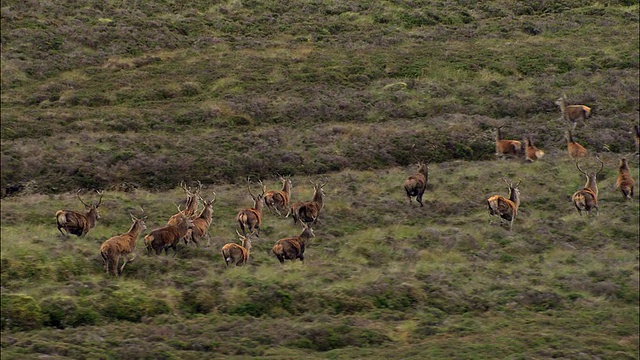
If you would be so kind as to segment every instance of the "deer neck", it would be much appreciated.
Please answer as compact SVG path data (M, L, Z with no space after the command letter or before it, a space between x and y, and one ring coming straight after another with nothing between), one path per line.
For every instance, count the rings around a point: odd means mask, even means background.
M189 197L188 201L187 202L187 206L184 211L184 214L188 216L192 216L195 212L197 209L197 200L195 196L196 195ZM194 205L195 203L195 207Z
M323 196L322 189L317 189L314 194L313 200L312 201L318 204L318 207L321 208L323 207Z
M254 200L254 207L253 209L260 214L262 213L262 209L263 203L262 199L258 198Z
M205 206L205 207L202 211L199 217L209 224L211 224L210 223L212 219L212 211L213 213L212 205L208 205L210 206Z
M598 189L596 180L596 176L595 174L593 175L589 175L586 183L585 188L587 188L593 191L596 195L597 197L598 193Z
M97 209L92 207L88 212L86 215L87 218L91 226L94 226L96 222L97 218Z
M518 191L515 189L510 189L510 198L509 198L515 205L517 210L518 206L519 208L520 201L520 197Z
M289 181L285 181L283 185L283 189L282 190L287 197L290 197L291 191L291 183Z
M142 224L141 221L134 221L128 233L131 236L132 242L136 243L135 242L137 238L141 232L142 228Z
M499 127L497 130L496 137L496 141L498 141L502 140L502 135L501 130Z
M247 253L247 257L250 252L251 246L251 240L247 238L242 240L242 247L246 249Z
M189 221L188 217L184 216L178 224L177 227L178 232L182 235L186 234L186 233L189 228L188 219Z

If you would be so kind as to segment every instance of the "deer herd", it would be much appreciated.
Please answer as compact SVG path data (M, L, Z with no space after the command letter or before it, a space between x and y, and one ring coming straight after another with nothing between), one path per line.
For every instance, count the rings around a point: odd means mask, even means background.
M290 177L278 176L283 189L267 191L267 186L258 180L262 193L254 194L251 189L251 181L247 178L247 190L253 202L253 207L241 209L235 218L240 231L236 230L239 241L225 244L220 250L227 268L231 263L237 266L246 264L250 254L252 237L258 237L263 219L263 207L280 217L286 212L285 218L292 216L294 225L301 223L303 229L299 235L278 239L272 248L272 252L279 262L299 259L304 263L304 251L309 239L315 237L312 226L319 223L319 216L324 206L324 183L311 181L314 193L311 200L291 203L292 183ZM199 181L195 189L180 184L186 195L184 210L177 205L177 212L169 218L166 225L152 230L143 238L148 255L166 253L172 248L174 258L177 253L177 246L181 240L186 244L193 243L197 245L206 238L208 247L211 239L209 229L212 223L213 207L216 197L215 191L210 199L201 197L202 185ZM604 167L604 163L599 157L595 156L600 165L598 171L584 171L578 162L588 156L588 151L574 140L573 132L579 119L585 124L591 113L591 109L583 105L567 105L565 95L555 102L560 108L563 119L573 123L572 129L565 132L568 154L577 170L586 177L586 184L571 196L571 200L580 215L585 210L590 216L593 210L599 215L597 177ZM110 238L101 245L100 251L106 274L121 275L126 264L134 260L136 240L146 229L144 208L139 218L130 213L132 224L128 232ZM98 202L89 204L83 201L78 190L76 196L85 207L85 213L59 209L55 215L58 230L65 238L71 234L82 238L93 228L100 217L98 211L105 192L95 191L99 196ZM508 188L508 196L494 195L485 200L489 215L500 217L500 224L507 224L511 232L520 204L520 184L524 181L520 178L515 185L502 177ZM500 159L524 156L525 161L532 162L542 159L545 153L534 145L530 135L523 136L523 141L503 139L502 126L496 130L496 157ZM423 208L423 197L428 185L428 164L418 160L416 173L408 177L402 184L411 206L413 196ZM631 175L626 158L620 158L616 187L625 199L633 200L635 181ZM636 146L640 146L640 129L636 125L635 130ZM124 258L122 265L118 268L120 258ZM204 206L198 214L199 203Z

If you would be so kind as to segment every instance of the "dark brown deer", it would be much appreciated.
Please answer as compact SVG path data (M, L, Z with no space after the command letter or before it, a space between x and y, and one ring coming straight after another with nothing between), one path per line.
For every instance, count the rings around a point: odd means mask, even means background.
M573 126L572 128L574 131L579 119L586 125L586 120L590 117L591 113L591 109L584 105L567 105L566 95L563 94L563 96L559 98L554 103L560 107L561 115L561 119L568 121L573 122Z
M425 163L420 161L417 165L418 165L418 169L416 174L410 176L404 181L403 185L410 204L413 196L415 196L418 203L423 207L422 199L423 195L426 190L428 182L428 165Z
M315 237L313 230L308 225L303 223L303 232L298 236L296 236L279 239L273 247L272 251L282 265L285 260L294 260L299 259L304 263L304 254L306 243L310 238Z
M319 215L324 206L324 192L323 188L327 183L315 183L310 180L310 181L314 186L314 193L311 201L297 203L292 205L291 212L295 225L299 221L303 223L310 223L314 224L318 222Z
M200 199L203 203L204 207L203 209L197 218L193 219L193 227L187 234L185 238L193 242L198 246L198 241L206 236L207 242L206 246L209 246L210 240L210 235L208 230L212 222L213 208L213 203L215 202L216 196L215 192L213 192L213 198L210 200L206 200L200 197Z
M635 181L631 175L628 163L626 158L620 159L619 172L616 183L616 188L619 189L624 199L633 200L634 193Z
M509 199L499 195L492 196L487 200L487 204L490 215L495 216L500 216L501 222L505 221L509 222L509 230L512 230L513 223L517 215L517 213L520 203L520 191L518 187L522 181L522 179L515 185L514 185L503 178L501 179L508 185L509 193Z
M565 134L565 138L567 139L567 147L569 156L573 160L586 157L588 155L588 151L584 147L578 143L574 141L571 130L567 130Z
M237 266L246 264L250 255L251 243L250 236L254 235L252 233L247 236L243 236L236 230L242 245L239 245L235 243L227 243L222 247L221 252L227 268L229 267L229 264L234 264Z
M81 237L87 234L87 232L96 226L96 220L100 219L98 209L101 203L104 192L96 191L100 197L97 203L86 204L80 197L81 190L77 190L76 196L85 207L86 213L81 213L69 210L58 210L56 213L56 219L57 227L61 234L66 237L71 234ZM65 232L62 231L64 228Z
M501 132L502 127L498 127L496 133L496 155L499 159L503 159L508 156L510 157L519 155L522 151L522 142L515 140L507 140L503 139L502 130Z
M601 163L600 169L596 172L587 173L580 168L577 159L575 163L578 170L585 175L587 180L584 188L577 191L572 195L572 201L581 216L583 211L587 211L590 216L591 212L595 208L597 216L599 212L597 196L598 198L598 190L596 178L598 173L603 170L604 164L596 155L596 159Z
M199 180L198 183L199 187L194 190L187 188L183 181L180 185L186 193L186 198L185 209L179 213L173 215L168 219L167 225L176 225L180 221L181 217L181 213L189 217L193 217L197 211L198 205L198 195L202 188L202 184Z
M100 248L100 253L103 259L105 271L108 275L110 273L115 276L119 276L121 275L126 264L133 261L136 257L134 252L138 236L146 229L145 221L146 217L138 218L131 214L130 215L133 223L127 233L112 237L105 241ZM124 261L121 267L118 270L118 263L121 257L124 257ZM133 257L129 258L130 253L133 253Z
M248 208L240 210L236 217L236 219L243 234L243 236L246 236L247 232L254 233L259 237L259 231L262 221L262 213L263 199L266 188L259 180L259 182L262 186L262 194L255 195L251 192L249 179L247 179L248 185L248 190L254 204L252 208Z
M168 255L168 249L171 248L174 250L173 258L177 253L177 245L180 240L184 238L188 230L193 228L193 220L180 211L178 206L179 213L181 214L180 221L175 225L168 225L152 230L149 234L144 237L144 242L149 256L152 252L154 250L157 256L162 252L163 248Z
M526 136L524 139L525 147L525 160L531 162L533 162L537 160L542 158L545 154L544 151L536 147L535 146L532 141L530 136Z
M291 180L280 176L280 181L283 183L282 190L272 190L265 193L264 198L264 204L270 211L274 211L280 216L282 215L281 211L284 211L288 209L291 195L292 184Z

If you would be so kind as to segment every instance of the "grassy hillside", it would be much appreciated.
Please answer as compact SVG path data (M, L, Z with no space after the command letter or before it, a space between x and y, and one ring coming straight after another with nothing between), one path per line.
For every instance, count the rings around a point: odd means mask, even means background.
M177 2L1 1L1 270L1 350L3 359L59 358L134 359L270 358L541 359L637 359L639 343L639 198L625 202L615 188L618 159L627 157L638 180L637 149L631 133L639 114L638 2L625 1L324 1L191 1L188 6ZM301 233L292 221L266 212L260 238L255 239L248 266L226 269L219 248L236 240L234 217L239 209L252 205L244 181L261 179L271 188L278 188L277 173L293 176L293 201L310 199L313 181L326 181L326 206L305 253L306 261L280 264L269 251L277 239ZM137 257L117 280L105 275L98 249L103 240L126 231L142 205L148 215L148 231L164 224L185 196L177 183L202 181L205 198L216 192L210 247L180 244L177 257L147 256L140 239ZM567 156L563 132L572 125L561 120L555 100L565 92L570 102L592 107L592 117L574 130L575 139L606 162L598 177L600 216L579 216L569 198L586 181ZM92 189L106 189L97 226L84 238L62 238L54 226L56 209L82 210L74 190L86 188L85 201L97 200ZM508 195L502 177L521 182L522 203L511 233L490 217L484 203L491 194ZM498 125L513 140L529 134L547 156L532 165L520 159L494 160L494 130ZM400 184L415 171L416 158L430 162L429 186L423 208L408 202ZM581 166L598 169L591 156Z

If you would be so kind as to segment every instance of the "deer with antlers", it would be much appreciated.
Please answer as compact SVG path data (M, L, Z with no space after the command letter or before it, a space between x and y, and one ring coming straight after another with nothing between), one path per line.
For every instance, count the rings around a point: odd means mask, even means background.
M146 230L145 220L146 216L141 218L137 218L132 214L130 214L133 223L127 233L112 237L105 241L100 248L100 253L104 263L105 273L120 276L127 263L133 261L136 257L135 252L131 258L128 257L135 249L136 242L138 237L142 231ZM118 263L121 257L124 257L124 261L121 267L118 270Z
M545 154L544 151L536 147L535 146L532 141L530 135L528 135L524 138L525 150L525 160L531 162L533 162L537 160L542 158Z
M518 187L522 181L521 179L514 185L503 178L501 179L508 185L509 193L509 197L508 199L502 196L498 195L491 196L487 201L488 210L491 216L499 216L501 223L505 221L509 222L509 230L512 230L513 223L517 215L517 213L520 203L520 191Z
M572 201L581 216L583 211L587 211L590 216L591 212L595 208L597 216L599 212L597 196L598 198L598 190L596 178L597 176L602 170L605 163L596 156L596 158L601 164L600 169L596 172L591 172L587 173L580 168L578 160L575 161L576 168L587 178L584 188L577 191L572 195Z
M173 258L177 253L177 245L180 240L184 238L188 230L193 228L193 220L182 212L180 210L179 206L177 206L178 212L181 216L179 222L175 225L168 225L152 230L149 234L144 237L144 242L149 256L152 252L154 250L157 256L162 252L163 248L168 255L168 249L171 248L174 250Z
M619 189L624 199L633 200L634 193L635 181L631 175L628 163L626 158L621 158L619 166L619 172L616 183L616 188Z
M567 147L569 156L573 160L586 157L588 155L588 151L584 147L578 143L574 141L571 130L567 130L565 133L565 137L567 141Z
M270 211L274 211L280 216L282 215L281 211L284 211L289 208L289 204L291 195L292 184L291 180L280 175L280 180L283 185L281 190L272 190L265 193L264 198L264 204Z
M417 173L408 177L403 184L404 189L409 200L409 204L411 205L412 197L416 196L416 201L423 207L422 199L423 195L426 190L428 182L428 164L419 160Z
M88 204L83 201L80 196L81 189L77 191L76 196L85 207L87 213L81 213L69 210L58 210L55 215L56 219L57 227L61 234L66 237L71 234L81 237L87 234L89 230L95 227L96 221L100 218L98 209L101 203L104 192L95 190L100 197L97 203Z
M559 98L554 103L560 107L561 115L559 119L563 119L567 121L573 122L572 130L575 130L578 120L581 119L586 126L586 120L590 117L591 113L591 109L584 105L567 105L567 99L564 93L563 96Z
M262 186L262 193L257 195L253 194L250 187L250 181L248 177L247 181L248 185L248 191L253 201L253 207L240 210L236 217L236 219L243 234L243 236L247 236L247 232L254 233L259 237L259 231L262 221L262 214L263 198L267 187L260 181L257 182Z
M501 131L502 127L498 127L496 131L496 156L501 159L503 159L507 156L515 156L519 155L522 151L522 142L515 140L509 140L503 139L503 135Z
M272 251L282 265L285 260L294 260L299 259L304 263L304 254L306 243L310 238L315 237L313 230L307 224L303 223L303 232L298 236L296 236L279 239L273 247Z
M175 225L179 222L181 218L181 214L184 214L189 217L193 217L197 211L198 205L198 199L199 193L202 189L202 185L200 181L198 181L198 187L193 191L191 187L187 187L182 181L180 185L186 194L186 198L185 209L178 213L171 216L167 222L167 225Z
M303 223L312 223L314 224L318 222L319 215L324 206L324 187L327 183L315 183L310 180L314 187L314 193L311 201L299 202L292 205L290 212L293 217L294 226L299 221Z
M185 243L188 243L187 239L194 243L198 246L199 245L198 240L199 240L205 237L207 238L207 242L206 246L209 246L210 240L210 235L208 230L212 222L213 208L213 203L215 202L216 196L215 192L213 192L213 198L210 200L206 200L201 197L199 197L203 203L204 207L200 214L193 221L193 228L189 230L185 238Z
M236 243L227 243L222 247L221 252L227 268L229 267L229 264L234 264L237 266L246 264L250 255L251 243L250 237L254 234L253 232L249 234L249 236L242 236L236 229L236 233L237 233L241 242L241 246Z

